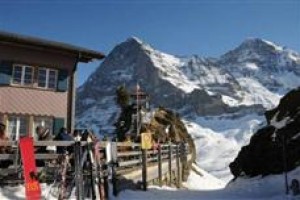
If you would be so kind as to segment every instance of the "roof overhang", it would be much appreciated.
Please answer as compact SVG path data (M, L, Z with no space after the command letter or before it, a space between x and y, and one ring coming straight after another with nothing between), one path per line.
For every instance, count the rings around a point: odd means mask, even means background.
M60 42L52 41L34 37L21 35L13 33L6 32L0 31L0 43L3 43L8 45L21 46L25 47L38 49L46 51L54 51L58 53L65 54L69 54L73 56L77 57L79 62L86 62L84 63L90 62L95 59L99 60L104 58L105 56L103 53L96 51L64 43Z

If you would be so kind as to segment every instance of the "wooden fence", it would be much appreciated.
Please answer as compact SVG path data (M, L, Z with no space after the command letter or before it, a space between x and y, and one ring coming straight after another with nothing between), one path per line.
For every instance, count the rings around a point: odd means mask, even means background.
M109 142L104 142L97 143L98 151L117 155L107 155L115 158L109 162L104 160L104 163L107 167L98 173L105 174L107 181L109 178L113 186L113 194L116 195L121 190L128 188L147 190L147 185L153 183L163 186L163 184L174 185L179 188L181 185L183 171L183 167L190 158L189 150L187 145L183 143L177 144L170 143L164 144L159 144L156 148L149 150L145 150L141 149L141 145L137 143L128 143L121 142L115 143L113 142L109 144L116 147L117 151L113 152L107 152L107 146ZM63 147L73 147L74 162L73 171L76 189L79 195L82 189L83 169L79 166L83 158L83 152L87 145L87 142L59 141L36 141L34 144L36 148L50 146ZM12 153L8 154L0 154L0 161L10 160L12 163L8 168L2 169L0 167L0 176L6 174L18 174L16 179L10 181L16 181L23 182L20 173L22 173L22 164L20 160L20 156L17 142L8 141L10 142L0 142L0 146L8 146L12 149ZM54 152L50 153L35 153L36 160L41 160L51 164L53 169L57 168L54 163L62 155L57 153ZM0 183L5 181L9 183L8 179L4 180L0 178ZM77 195L77 199L83 199L83 196ZM38 171L42 170L46 167L39 167ZM51 182L55 180L48 180Z

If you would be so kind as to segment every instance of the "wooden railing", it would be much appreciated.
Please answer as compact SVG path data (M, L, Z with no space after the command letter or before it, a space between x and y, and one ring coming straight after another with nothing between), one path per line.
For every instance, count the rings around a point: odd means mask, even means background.
M163 181L166 181L165 184L181 187L182 174L183 172L182 166L190 157L188 147L185 143L177 144L170 143L164 144L159 144L156 149L146 150L141 149L141 145L137 143L117 142L119 143L113 143L117 148L116 152L115 159L109 163L105 163L112 173L109 176L113 183L114 188L113 189L115 195L122 189L134 187L138 187L144 190L147 190L147 185L154 181L160 186L164 185ZM8 154L0 154L0 162L6 160L12 161L12 164L6 169L0 168L0 176L9 173L22 173L22 167L17 142L8 141L6 142L0 142L0 146L7 146L11 148L12 152ZM73 146L73 152L75 160L80 164L82 157L82 155L78 149L84 149L88 142L59 141L35 141L34 146L38 147L47 146L66 147ZM60 154L53 152L51 153L35 153L36 160L42 160L46 162L56 161ZM75 164L73 169L76 179L78 179L77 184L80 184L80 179L82 179L82 168L81 168ZM102 141L97 145L100 148L98 150L103 152L109 142ZM110 173L102 171L101 173L107 176ZM76 189L80 190L80 186L76 185ZM43 170L42 166L39 170ZM0 182L4 180L0 178ZM81 199L79 196L77 199Z

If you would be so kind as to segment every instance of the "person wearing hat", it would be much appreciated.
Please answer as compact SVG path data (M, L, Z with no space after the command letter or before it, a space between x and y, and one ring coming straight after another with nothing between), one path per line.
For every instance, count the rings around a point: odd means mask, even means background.
M52 134L51 134L49 129L42 126L37 126L36 129L37 139L40 141L52 141L53 139ZM48 153L48 149L52 146L44 146L36 148L36 152L39 153Z
M53 139L49 129L42 126L37 126L35 132L36 130L37 140L40 141L52 141ZM48 153L53 152L57 149L56 148L55 146L40 146L35 148L35 153ZM45 166L45 161L43 160L36 160L36 165L37 167L41 167Z

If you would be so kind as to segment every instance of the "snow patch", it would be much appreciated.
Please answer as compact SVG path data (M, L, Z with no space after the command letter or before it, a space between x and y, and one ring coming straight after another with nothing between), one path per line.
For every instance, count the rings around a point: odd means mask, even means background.
M263 105L265 108L270 109L274 107L279 103L281 97L282 96L277 94L270 91L259 82L257 80L250 78L244 77L242 77L237 79L237 80L241 86L244 93L244 97L243 101L241 101L240 105Z
M283 48L281 46L277 45L274 43L270 41L268 41L264 39L261 41L263 41L267 44L273 47L274 47L275 50L279 51L283 51Z
M252 63L246 62L244 67L245 67L251 70L259 70L259 67L254 63Z
M239 105L239 101L229 96L223 95L222 96L222 101L226 104L232 107L237 106Z

